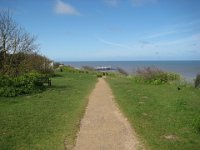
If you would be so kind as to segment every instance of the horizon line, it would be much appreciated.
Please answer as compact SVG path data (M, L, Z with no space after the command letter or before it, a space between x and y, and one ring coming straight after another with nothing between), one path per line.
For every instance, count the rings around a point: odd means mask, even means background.
M70 61L66 60L52 60L55 62L121 62L136 61L200 61L200 59L187 59L183 60L68 60Z

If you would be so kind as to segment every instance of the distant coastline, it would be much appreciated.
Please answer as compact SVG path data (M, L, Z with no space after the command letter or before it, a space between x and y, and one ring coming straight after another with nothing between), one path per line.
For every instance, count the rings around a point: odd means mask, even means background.
M172 60L168 61L166 60L158 61L156 60L152 61L146 60L148 61L64 61L62 62L66 65L70 65L77 68L81 68L83 66L97 67L102 66L111 66L114 68L121 68L128 72L129 74L133 74L138 68L151 67L155 67L161 69L165 71L178 73L179 74L183 77L187 79L194 79L199 72L200 74L200 60Z

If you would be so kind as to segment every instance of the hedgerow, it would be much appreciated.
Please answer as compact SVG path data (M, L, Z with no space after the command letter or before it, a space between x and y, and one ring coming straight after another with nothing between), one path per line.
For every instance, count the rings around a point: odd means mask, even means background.
M145 83L157 85L163 84L167 83L171 81L175 81L180 80L180 75L173 73L169 73L156 68L152 68L148 67L143 69L138 69L136 73L137 73L135 77L134 75L134 80L137 82L141 83Z
M0 96L9 97L13 97L19 95L27 94L36 92L40 91L44 89L43 80L42 80L45 76L41 74L37 73L29 73L21 76L12 78L12 77L0 75Z

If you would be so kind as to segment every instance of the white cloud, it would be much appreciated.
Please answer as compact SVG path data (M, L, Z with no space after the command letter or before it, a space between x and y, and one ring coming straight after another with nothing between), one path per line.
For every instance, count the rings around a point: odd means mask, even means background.
M120 0L105 0L106 4L107 4L114 7L118 5L119 1Z
M200 19L196 19L194 20L188 20L187 22L183 23L181 23L173 25L174 28L194 28L196 26L200 26Z
M132 0L133 6L142 6L148 4L155 4L159 1L157 0Z
M169 31L159 32L148 36L146 37L145 38L145 39L149 39L162 37L175 34L178 33L180 33L180 31L176 30L171 30Z
M129 46L122 44L108 41L103 39L99 37L97 39L101 42L105 44L117 47L119 47L127 49L131 49Z
M145 39L151 39L163 37L167 36L171 36L180 34L185 33L189 33L193 31L195 27L199 27L200 23L200 20L195 20L193 21L192 21L184 23L175 24L170 26L165 26L162 31L155 31L155 33L150 33L152 34L145 36L147 37L142 37Z
M73 15L79 15L80 14L74 7L67 3L62 1L63 0L57 0L56 3L55 8L55 12L58 14Z
M179 45L177 44L183 45L189 43L195 43L199 44L200 37L200 33L198 33L185 37L180 38L176 40L174 40L159 42L157 43L158 45L163 46L170 45L168 46L175 45Z

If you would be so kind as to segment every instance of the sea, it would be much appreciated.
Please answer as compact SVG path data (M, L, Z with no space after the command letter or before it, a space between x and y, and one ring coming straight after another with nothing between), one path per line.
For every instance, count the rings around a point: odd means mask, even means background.
M160 69L164 71L177 73L181 75L184 78L188 80L191 80L195 78L198 73L199 75L200 71L200 60L194 60L190 61L82 61L66 62L68 61L62 62L66 65L69 65L74 67L77 68L81 68L82 66L99 67L109 67L111 66L113 68L121 68L123 69L130 74L134 74L137 70L146 67L152 67Z

